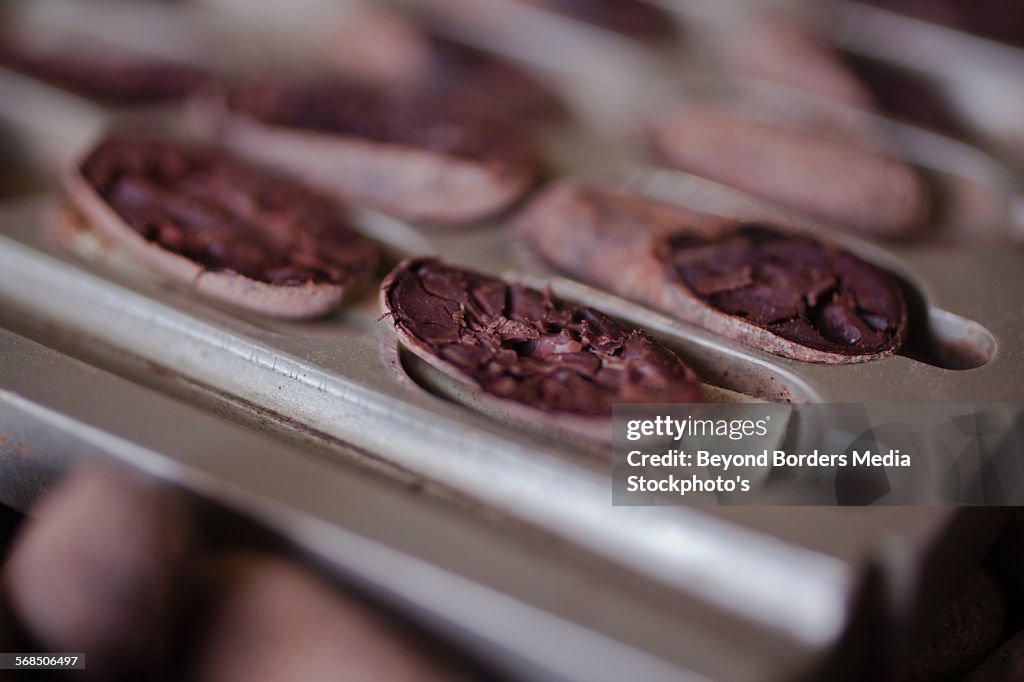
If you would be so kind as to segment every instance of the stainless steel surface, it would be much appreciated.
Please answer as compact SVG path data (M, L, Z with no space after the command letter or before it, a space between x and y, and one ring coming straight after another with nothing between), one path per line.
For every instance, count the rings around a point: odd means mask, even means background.
M522 679L624 679L626 670L639 679L787 680L813 673L857 679L878 653L897 659L918 636L929 613L925 587L951 584L978 559L1002 517L959 509L713 509L612 507L609 461L544 433L504 424L425 389L403 364L372 292L328 320L300 324L276 322L218 307L156 280L86 234L75 246L79 258L55 248L45 236L46 215L58 202L48 195L0 210L0 326L118 374L115 379L0 330L0 427L46 457L27 459L0 445L4 463L20 473L0 483L0 495L24 506L60 468L86 448L117 457L266 521L353 580L412 612ZM499 223L434 233L375 214L361 213L357 223L397 255L429 254L532 283L553 282L556 291L649 329L677 350L712 387L731 400L814 401L1019 401L1024 398L1020 254L1006 249L939 250L923 246L885 247L812 226L899 274L924 302L915 327L937 343L978 347L991 358L981 367L956 372L901 356L860 366L826 367L787 361L725 339L565 278L541 263ZM737 217L788 214L705 180L637 166L643 155L636 117L655 103L687 92L670 68L640 47L572 23L553 24L527 11L518 25L489 19L495 48L534 66L568 94L583 117L581 126L550 126L540 133L559 173L590 172L662 198ZM986 156L968 147L943 146L911 130L921 165L932 163L983 188L1005 211L1019 203ZM63 111L51 101L13 110L13 126L69 136L50 147L56 162L66 162L96 130L116 119L110 112L35 121L32 111ZM524 24L568 38L555 57L539 55L521 40ZM599 102L638 65L653 69L607 107ZM865 613L884 613L892 630L875 633L864 625ZM26 96L59 96L24 80Z
M52 205L49 200L7 213L0 229L0 323L87 353L90 347L106 347L109 355L138 360L220 394L238 410L255 409L302 426L324 442L342 442L435 484L442 498L466 498L495 514L529 525L635 575L710 608L722 618L744 622L746 631L787 643L777 650L807 666L820 665L824 655L845 637L866 573L875 566L894 570L886 579L910 580L921 565L887 561L886 546L899 544L899 537L961 514L956 510L873 510L860 516L841 510L822 510L815 516L824 528L833 520L844 528L843 534L780 543L787 524L761 532L719 520L720 514L673 507L611 508L608 463L536 435L515 430L431 395L395 372L381 343L394 343L384 323L372 323L372 311L356 310L316 326L246 321L136 274L98 269L55 252L44 242L41 219ZM627 318L637 316L689 355L704 356L706 365L732 369L737 392L769 394L779 384L795 399L838 398L854 393L878 395L872 381L898 374L907 399L951 373L904 358L892 358L862 383L849 371L843 384L835 381L836 373L786 362L716 338L574 284L565 292ZM483 246L470 258L472 238L447 236L440 239L460 240L465 257L478 267L488 263ZM967 372L958 385L969 393L972 372ZM966 562L980 548L961 547ZM990 391L979 378L974 391ZM781 672L787 667L775 661L770 667ZM516 253L508 244L500 253ZM721 679L744 679L733 673Z
M257 518L341 574L349 582L446 635L495 666L509 668L516 678L544 680L620 680L632 673L651 680L707 680L686 670L670 648L663 657L625 643L624 639L660 628L663 637L687 641L708 637L679 615L702 607L681 600L659 601L633 584L544 541L543 537L509 524L487 523L480 515L424 497L405 484L395 484L332 460L290 447L83 364L0 329L0 463L3 469L0 501L23 508L26 491L41 491L74 463L92 457L110 457ZM614 613L586 609L595 600L603 600ZM614 637L600 631L611 627Z

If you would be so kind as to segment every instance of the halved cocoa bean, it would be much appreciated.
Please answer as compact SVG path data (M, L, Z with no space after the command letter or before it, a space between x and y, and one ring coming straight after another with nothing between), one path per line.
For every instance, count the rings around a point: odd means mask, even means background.
M469 682L481 677L432 640L420 636L417 632L301 567L274 556L237 550L213 555L197 563L196 577L197 591L203 603L192 631L200 635L191 661L189 678L198 682L274 682L285 679L308 680L386 680L390 682Z
M475 386L492 397L524 405L538 412L554 412L591 417L610 417L613 403L700 402L702 392L692 372L674 353L641 330L630 330L594 309L561 301L549 289L541 291L435 261L421 258L404 261L385 280L381 303L393 322L403 344L416 355L448 375Z
M80 678L94 680L137 679L136 675L153 667L166 654L180 594L185 587L182 575L195 547L189 515L182 499L166 489L122 472L92 467L71 473L35 508L3 570L2 586L20 623L40 651L86 652L89 667Z
M905 335L907 312L902 290L892 276L846 251L811 238L766 226L738 223L696 213L643 197L565 183L541 195L516 219L516 226L534 249L552 263L577 278L670 313L676 317L772 353L804 361L837 364L861 362L893 354Z
M1019 632L1006 641L966 678L966 682L1012 682L1024 678L1024 632Z
M969 129L961 120L948 96L922 75L882 61L841 52L840 56L848 69L869 89L874 96L879 108L886 116L947 135L963 138L969 136Z
M967 4L956 0L860 0L865 3L876 5L890 11L901 13L1019 47L1024 47L1024 13L1016 0L976 0Z
M369 7L347 15L326 50L336 70L346 78L372 87L393 88L457 103L460 110L494 116L547 118L564 114L564 104L553 90L525 69L512 62L473 46L435 34L398 12L380 7Z
M101 142L65 180L71 202L84 224L171 278L193 286L207 295L266 314L297 319L326 313L340 302L346 290L371 274L379 258L374 244L350 228L336 204L291 181L233 159L217 151L151 139L111 137Z
M349 201L406 219L442 223L468 222L498 212L525 193L536 177L538 164L531 142L523 131L504 120L458 112L439 102L416 97L406 98L349 85L306 88L267 82L236 88L217 100L206 101L206 119L214 121L221 140L243 155L279 167Z
M645 39L665 39L673 37L676 32L673 18L664 10L642 0L519 0L556 12L614 31L633 37Z
M98 45L91 45L84 49L41 47L27 44L10 30L0 31L0 64L56 86L89 98L118 105L151 104L180 99L206 81L208 76L201 68L187 64L137 54Z
M657 151L667 163L682 170L731 186L785 206L864 232L889 237L904 237L922 226L929 212L928 192L920 177L907 163L868 150L854 139L820 130L800 129L745 117L725 106L702 104L678 110L657 122L653 129L653 141Z
M732 30L729 40L715 41L714 49L718 50L726 68L742 76L765 80L793 89L842 103L848 106L870 111L876 108L872 95L825 42L795 19L783 15L767 14L753 16L739 22Z
M843 104L853 109L887 116L946 134L962 137L967 133L944 95L922 76L888 63L835 50L795 18L783 15L768 14L740 22L728 40L717 41L727 68L739 74L769 81L822 98ZM826 109L822 113L835 118L849 119L863 128L867 120L858 123L854 111Z

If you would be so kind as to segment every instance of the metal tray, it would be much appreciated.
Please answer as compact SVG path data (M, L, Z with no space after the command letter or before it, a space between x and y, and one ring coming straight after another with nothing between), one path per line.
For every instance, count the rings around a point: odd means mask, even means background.
M800 671L821 669L850 648L873 653L908 646L931 602L920 593L929 582L950 583L978 558L998 525L999 515L980 516L956 509L815 509L812 516L784 510L698 510L671 507L619 508L610 506L610 472L605 464L448 403L402 381L383 358L378 332L352 333L343 320L323 324L318 335L284 335L285 328L262 328L152 282L132 280L131 289L55 253L40 243L37 206L19 215L6 214L0 246L0 325L26 332L51 344L309 451L314 445L326 466L360 465L423 488L411 498L458 503L473 514L540 531L552 547L563 547L606 565L620 579L663 594L668 602L690 604L680 623L699 630L679 639L615 628L615 636L714 679L764 679L765 669L787 680ZM62 396L61 406L91 405L111 418L123 416L135 439L163 421L159 411L140 421L126 408L135 401L109 396L101 383L74 379L56 383L23 362L7 338L3 356L21 368L19 395L32 387ZM240 465L228 453L250 451L244 442L221 444L221 453L206 454L206 466L219 468L219 483L247 490L248 481L231 472ZM895 634L884 641L871 640L859 622L865 609L885 610L894 621ZM337 498L336 492L296 473L286 481L290 491L310 503ZM43 452L59 453L42 430L16 440ZM710 350L720 345L699 331L687 338ZM720 351L740 362L751 362L746 349ZM46 469L48 458L26 462L30 473ZM934 564L927 559L936 550L952 555L949 561ZM174 449L179 457L205 455L186 452L189 440ZM771 365L776 360L762 357L750 366ZM886 589L898 593L899 600L883 599ZM13 481L39 481L30 474ZM281 453L281 467L292 458Z
M613 607L594 609L605 593L583 591L567 602L550 603L542 580L518 595L532 607L580 622L671 667L650 669L728 680L790 679L810 675L856 679L892 665L920 636L934 603L924 593L935 585L948 587L979 559L1002 516L961 509L694 509L674 507L611 507L611 466L591 450L495 419L437 395L417 380L415 363L401 356L371 292L326 321L297 324L267 320L214 305L150 277L86 236L75 246L76 256L57 248L46 238L45 221L58 200L46 197L6 206L0 213L0 326L246 427L231 436L269 439L282 448L259 459L269 472L293 472L285 479L240 477L238 456L210 454L200 461L161 429L164 458L210 469L203 491L224 503L258 491L270 509L306 509L338 499L330 484L351 467L415 486L403 488L410 520L431 505L448 505L497 525L509 562L536 556L521 535L544 538L540 545L575 557L566 576L596 563L618 584L658 597L671 612L658 622L650 602L634 602L636 619L617 619ZM724 400L868 402L1022 400L1019 295L1024 279L1020 253L981 247L953 252L920 246L884 247L808 224L898 273L914 296L914 331L934 365L901 355L861 366L827 367L788 361L724 339L566 278L546 267L497 222L452 231L427 232L373 213L357 214L358 226L387 246L393 256L433 253L458 263L532 283L552 282L557 292L649 329L677 350ZM559 173L606 168L600 179L719 214L740 217L775 216L798 225L802 219L730 190L684 174L639 167L636 116L667 81L661 76L637 84L637 98L603 110L592 105L614 77L657 61L635 44L604 51L606 37L580 28L557 64L534 65L567 89L581 112L590 112L571 128L556 126L541 132ZM64 399L33 400L47 383L44 362L27 374L5 373L7 414L38 414L18 400L27 398L111 434L127 431L135 442L148 438L129 399L91 405L85 395L104 395L106 382L68 370ZM528 636L527 627L491 631L482 656L501 639L535 667L504 666L523 679L615 679L615 669L550 646L559 639ZM964 371L942 368L941 348L967 344L986 362ZM501 611L489 625L489 610L447 605L461 613L462 634L516 618ZM353 517L322 517L322 555ZM5 334L0 359L19 365L27 351ZM26 473L21 491L4 490L25 505L39 480ZM506 41L495 45L526 60L528 55L505 24ZM113 454L167 476L134 449ZM33 437L40 440L53 423L71 425L49 414ZM892 631L872 631L867 620L882 614ZM430 538L438 527L431 518L418 534ZM284 533L302 542L298 526L285 524ZM397 531L392 541L412 542ZM69 120L61 129L80 130Z
M515 678L563 680L619 680L629 671L651 680L704 680L687 668L677 655L657 656L625 642L712 640L682 614L708 611L677 596L670 599L524 527L494 520L467 503L445 503L421 493L408 481L395 481L341 462L345 447L334 445L329 459L308 444L299 449L266 432L233 425L208 413L83 364L0 329L0 467L0 500L24 509L69 467L89 458L111 459L171 482L220 509L242 513L273 530L306 561L313 561L350 586L449 639L466 653ZM223 528L227 519L222 511L205 517ZM585 608L597 600L609 608L596 611Z

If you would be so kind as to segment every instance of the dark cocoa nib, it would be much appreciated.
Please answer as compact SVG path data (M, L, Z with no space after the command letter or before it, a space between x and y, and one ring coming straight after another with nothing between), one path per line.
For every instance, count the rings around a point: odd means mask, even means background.
M82 176L130 227L150 242L202 265L206 270L232 272L273 285L298 286L309 283L343 285L369 272L376 265L376 250L372 243L348 227L335 204L294 183L232 159L212 150L192 150L161 141L111 138L100 144L81 165Z
M900 287L889 275L851 254L825 245L811 238L785 235L759 226L744 226L726 235L711 240L677 234L662 240L655 250L659 258L693 294L715 308L804 346L828 352L851 355L869 354L890 350L899 338L905 305Z
M701 400L700 388L690 371L676 355L642 331L628 331L600 312L561 301L548 290L540 291L422 258L399 267L388 280L384 298L397 326L426 347L431 353L473 380L486 392L544 410L590 415L610 415L613 403L640 402L693 402Z
M123 54L98 52L84 54L67 51L48 54L38 54L22 48L13 37L0 35L0 64L89 98L120 104L134 104L155 103L182 98L205 81L207 76L203 71L195 67L168 61Z
M313 87L292 86L279 83L262 82L235 89L228 93L227 105L234 113L251 117L266 124L336 133L375 142L401 145L423 149L454 157L515 167L532 166L535 161L532 146L522 131L508 122L455 110L457 106L417 96L403 97L348 84Z
M672 37L675 32L674 24L671 16L661 9L641 0L519 0L524 2L549 9L620 33L643 38L662 39Z

